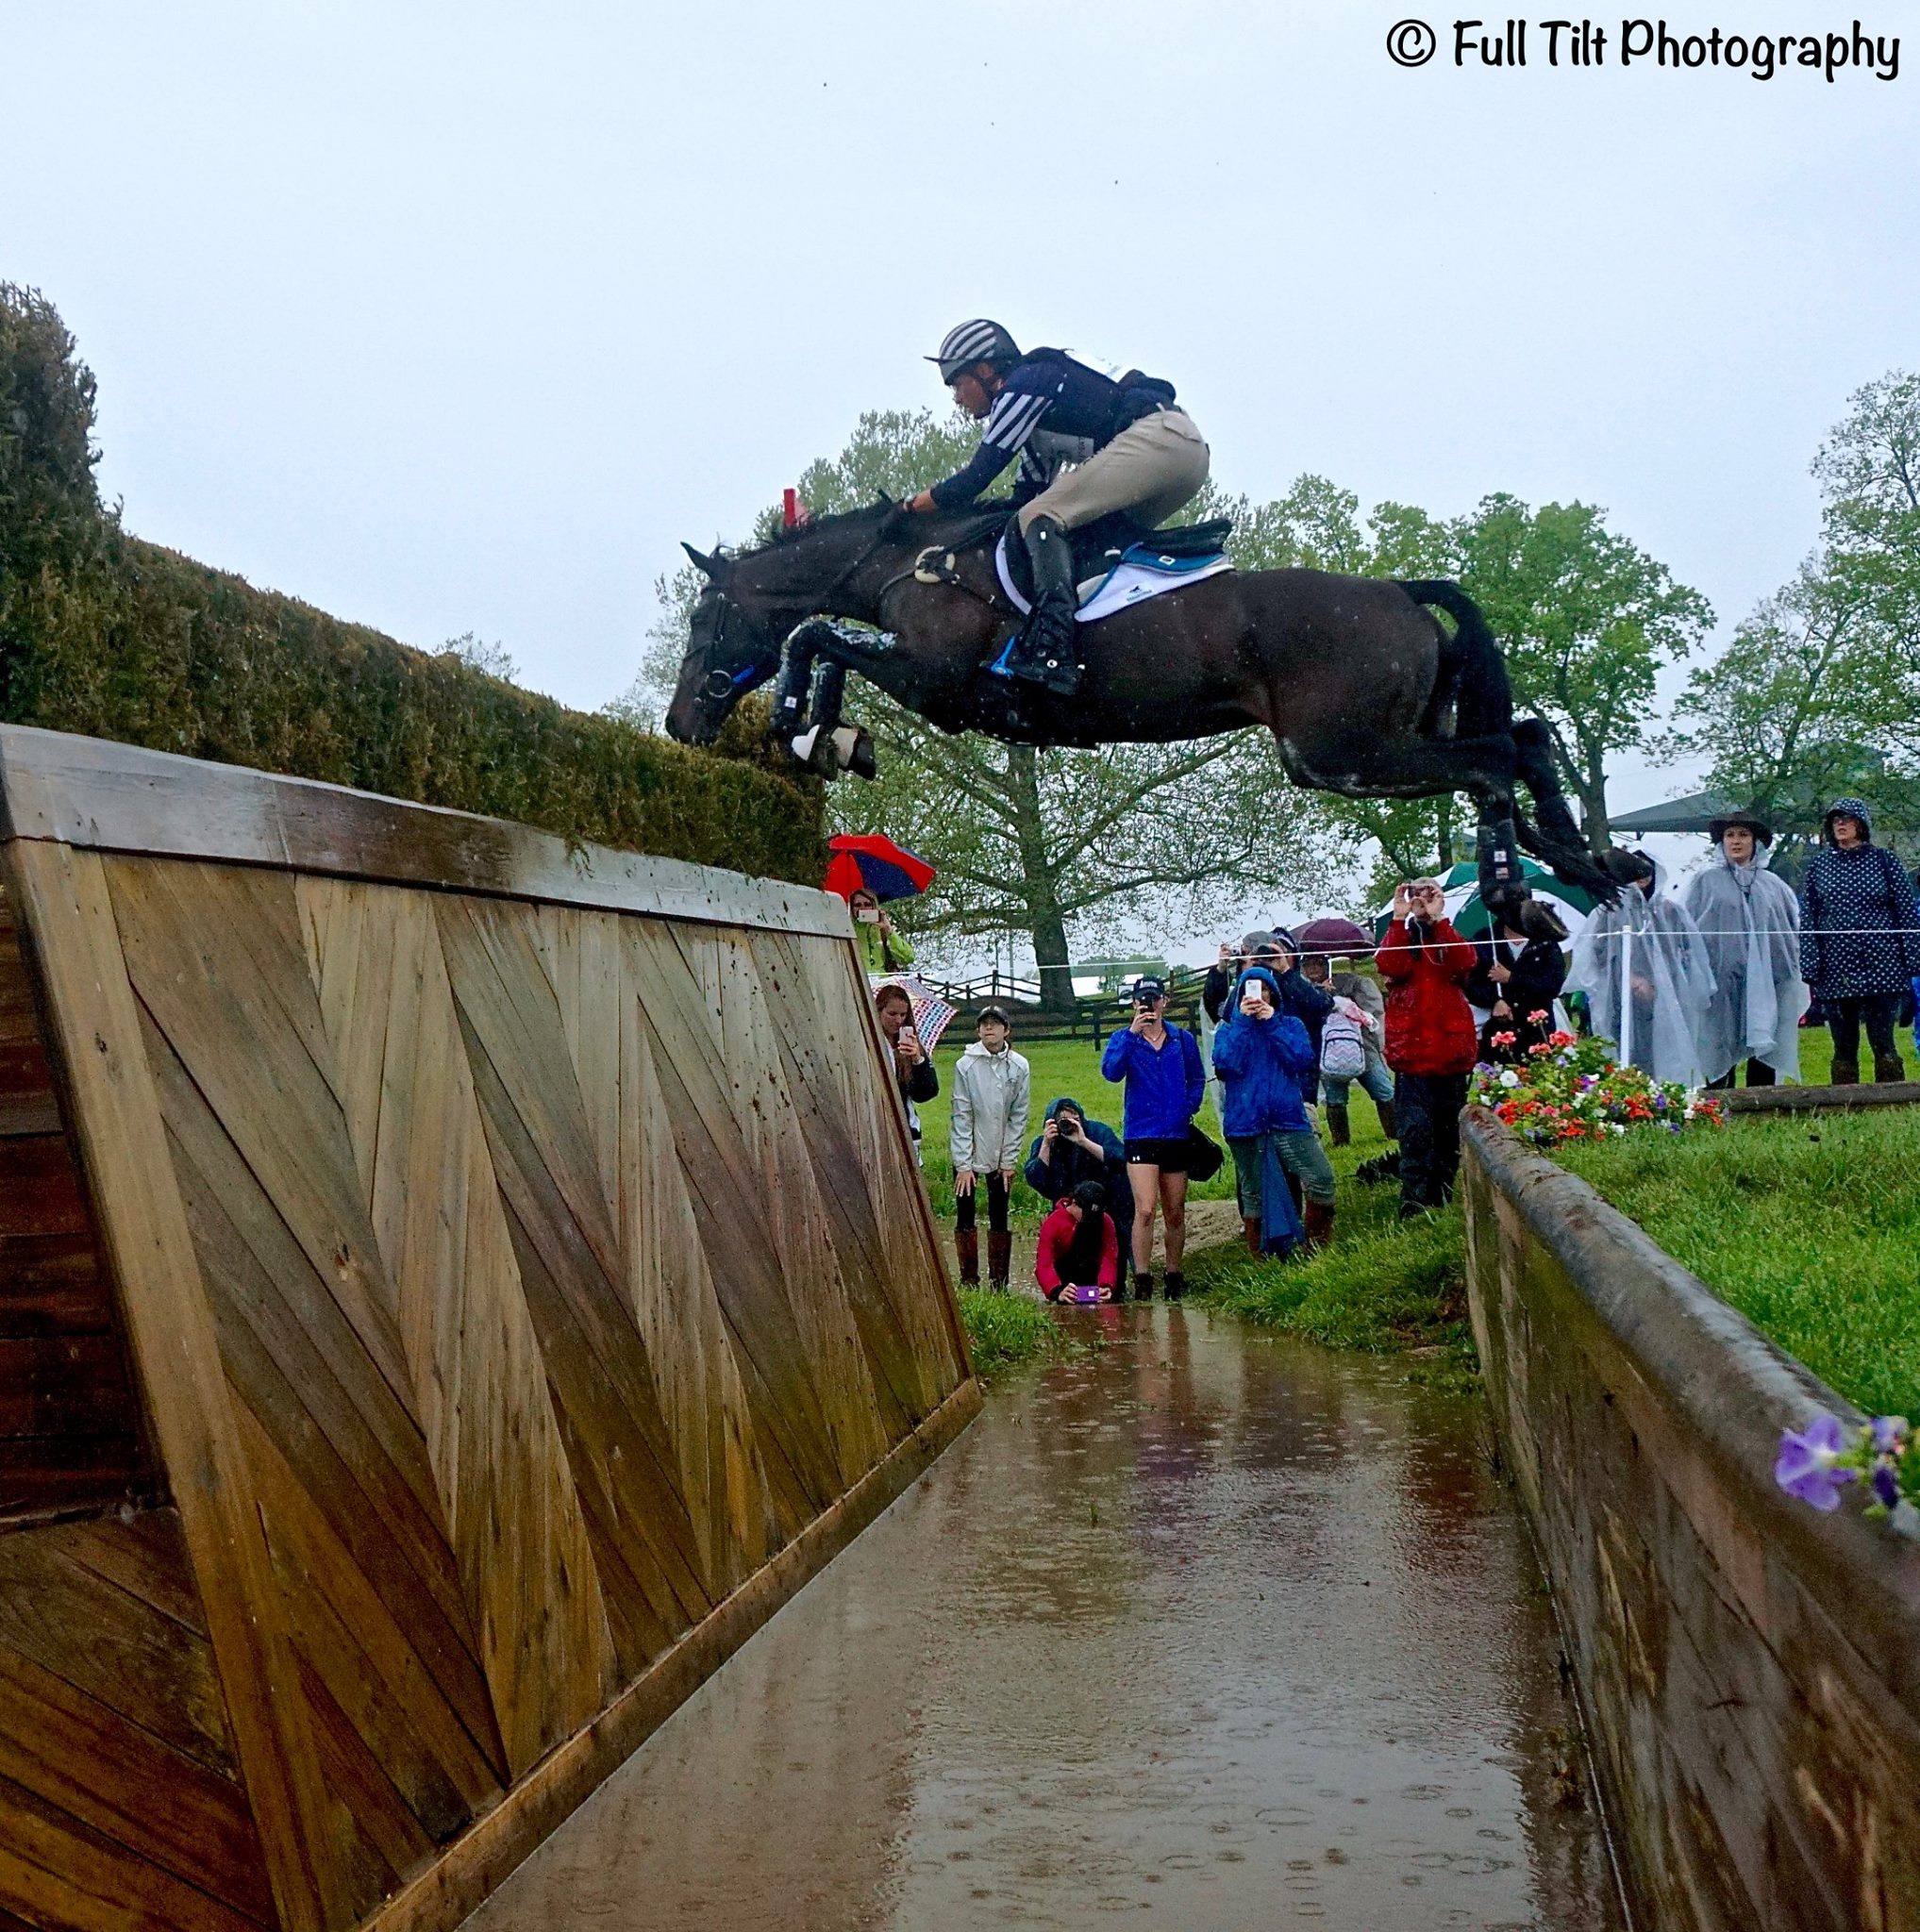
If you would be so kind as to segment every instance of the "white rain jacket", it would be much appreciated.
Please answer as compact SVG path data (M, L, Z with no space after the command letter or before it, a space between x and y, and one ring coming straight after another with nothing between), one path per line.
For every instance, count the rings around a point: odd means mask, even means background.
M955 1069L951 1105L950 1151L954 1170L985 1174L996 1170L1020 1171L1024 1163L1030 1108L1030 1071L1027 1058L1010 1047L998 1054L991 1054L977 1040L967 1047Z
M1718 844L1708 867L1685 879L1678 897L1697 924L1717 986L1701 1020L1699 1039L1703 1076L1710 1081L1721 1078L1743 1058L1760 1058L1786 1080L1798 1079L1798 1023L1810 1005L1810 991L1799 972L1799 901L1791 887L1769 872L1770 848L1758 843L1752 863L1736 866Z
M1716 985L1704 941L1692 915L1668 893L1665 871L1656 860L1651 898L1637 885L1624 889L1616 906L1596 908L1575 942L1567 989L1586 992L1594 1034L1617 1043L1621 1038L1621 955L1630 937L1632 990L1631 1063L1658 1079L1698 1088L1705 1080L1700 1039L1703 1018Z

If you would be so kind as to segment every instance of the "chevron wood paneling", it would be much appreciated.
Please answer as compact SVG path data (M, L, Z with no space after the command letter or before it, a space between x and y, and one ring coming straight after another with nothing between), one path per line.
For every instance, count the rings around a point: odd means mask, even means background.
M332 1928L450 1924L775 1606L925 1464L978 1403L861 979L838 910L746 891L674 877L670 917L598 885L571 904L550 867L523 892L378 861L394 807L355 839L312 830L313 789L235 793L283 826L294 806L315 863L261 864L259 830L210 824L205 852L153 855L35 835L7 843L0 947L0 1158L38 1179L0 1235L0 1480L20 1440L40 1440L41 1491L78 1520L0 1527L0 1924ZM119 807L74 813L47 778L35 826L113 823ZM10 787L39 736L5 732L0 766ZM333 849L352 849L360 876L326 864Z

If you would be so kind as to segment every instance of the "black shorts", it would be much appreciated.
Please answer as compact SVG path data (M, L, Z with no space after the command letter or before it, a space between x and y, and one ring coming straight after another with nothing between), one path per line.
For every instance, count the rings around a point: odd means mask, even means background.
M1176 1138L1129 1139L1125 1143L1125 1155L1127 1164L1151 1165L1165 1173L1185 1174L1188 1168L1190 1142L1185 1135Z

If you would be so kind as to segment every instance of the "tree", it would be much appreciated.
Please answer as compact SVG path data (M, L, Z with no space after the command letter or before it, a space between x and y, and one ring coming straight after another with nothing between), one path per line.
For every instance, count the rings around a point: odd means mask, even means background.
M886 831L933 862L939 874L933 891L902 911L902 924L917 932L972 937L1018 931L1030 941L1047 1005L1071 1004L1069 963L1076 944L1114 941L1142 923L1194 923L1226 914L1250 891L1318 886L1324 876L1314 815L1287 782L1264 733L1249 731L1190 743L1076 751L1010 747L977 734L947 736L856 679L848 687L848 712L875 735L880 775L868 786L842 780L828 794L835 829ZM809 508L823 515L870 503L880 491L899 496L958 468L975 447L978 430L963 417L921 412L866 412L843 450L804 471L798 490ZM689 569L660 581L662 618L654 630L641 683L623 704L649 708L674 681L700 577Z
M1662 744L1667 757L1706 757L1712 788L1774 818L1786 832L1811 835L1831 798L1851 791L1874 796L1887 832L1920 826L1920 378L1895 372L1854 392L1846 418L1831 431L1811 466L1823 490L1822 541L1790 584L1757 607L1719 659L1695 674L1676 710L1680 725Z
M1579 798L1589 845L1597 856L1611 843L1606 767L1610 755L1647 742L1658 672L1689 653L1712 625L1712 611L1700 592L1675 582L1666 567L1605 525L1605 511L1584 504L1548 504L1534 511L1514 496L1497 492L1448 526L1457 575L1484 612L1504 651L1518 709L1536 712L1547 722L1570 790Z

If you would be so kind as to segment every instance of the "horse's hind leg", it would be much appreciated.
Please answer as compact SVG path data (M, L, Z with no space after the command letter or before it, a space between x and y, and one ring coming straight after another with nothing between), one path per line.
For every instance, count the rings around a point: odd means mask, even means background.
M1310 746L1284 735L1277 740L1282 764L1297 784L1356 797L1423 797L1461 791L1473 796L1483 817L1499 820L1511 815L1518 758L1511 738L1502 733L1468 739L1440 740L1351 736Z
M1516 720L1512 733L1518 757L1518 775L1533 797L1536 817L1544 842L1568 863L1593 862L1562 791L1554 760L1551 734L1545 723L1537 717Z

